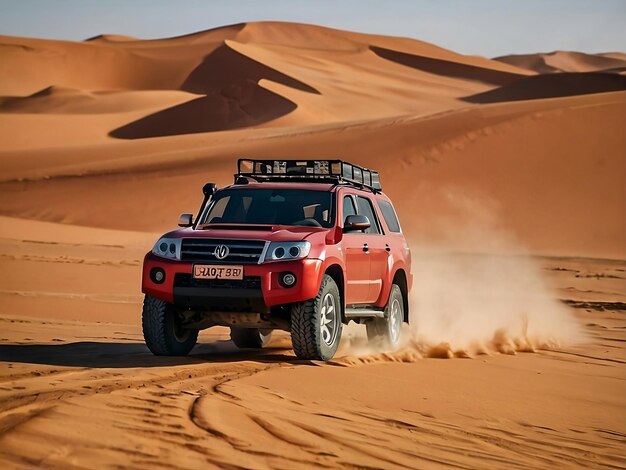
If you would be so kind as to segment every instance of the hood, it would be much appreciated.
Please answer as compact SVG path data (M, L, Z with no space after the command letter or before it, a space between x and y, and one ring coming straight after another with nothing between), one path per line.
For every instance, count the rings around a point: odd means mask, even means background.
M190 228L179 229L171 231L163 235L163 237L174 238L212 238L235 239L248 239L274 241L300 241L305 239L311 234L328 232L330 229L319 227L302 226L270 225L242 225L208 224L210 225L200 226L196 229Z

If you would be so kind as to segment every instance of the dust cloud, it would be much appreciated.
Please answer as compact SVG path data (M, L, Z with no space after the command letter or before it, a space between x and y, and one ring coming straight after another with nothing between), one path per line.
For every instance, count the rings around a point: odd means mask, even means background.
M408 343L425 352L427 356L444 357L473 355L483 353L498 352L511 354L517 351L533 351L537 348L550 348L578 342L583 339L582 330L577 321L547 285L533 259L522 255L439 253L435 254L421 253L414 258L414 283L410 298L411 323L406 338Z
M400 348L394 352L383 351L379 345L368 344L358 326L346 328L346 339L340 352L349 356L375 355L371 361L411 361L421 357L472 357L480 354L530 352L540 348L551 348L578 343L585 340L582 328L578 321L561 302L542 274L538 261L527 253L519 242L498 223L497 206L459 192L449 190L439 193L454 213L454 219L442 217L428 221L430 231L434 226L437 234L436 241L408 240L412 250L413 287L410 296L410 325L405 328Z

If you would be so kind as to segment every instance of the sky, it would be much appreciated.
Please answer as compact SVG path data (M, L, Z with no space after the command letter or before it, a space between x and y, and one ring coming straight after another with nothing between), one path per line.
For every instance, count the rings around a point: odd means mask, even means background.
M590 52L626 51L626 0L288 0L0 0L0 34L8 35L73 40L82 40L102 33L126 35L146 39L176 36L240 22L269 20L309 23L360 32L409 37L430 42L461 53L491 57L513 53L547 52L555 50L571 50Z

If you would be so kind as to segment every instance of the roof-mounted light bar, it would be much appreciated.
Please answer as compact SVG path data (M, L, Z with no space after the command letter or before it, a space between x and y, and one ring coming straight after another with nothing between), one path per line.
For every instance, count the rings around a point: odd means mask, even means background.
M238 159L238 173L235 177L235 181L240 177L248 177L258 181L279 181L303 179L308 180L325 180L337 183L347 183L377 191L382 191L379 172L339 160L270 160Z

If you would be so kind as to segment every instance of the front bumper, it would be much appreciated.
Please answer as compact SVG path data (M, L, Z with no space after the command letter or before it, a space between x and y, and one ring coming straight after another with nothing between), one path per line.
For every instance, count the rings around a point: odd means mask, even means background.
M223 282L199 281L192 278L193 263L165 259L148 252L144 259L142 283L142 292L178 306L185 308L215 310L234 310L264 312L274 306L309 300L317 295L323 274L321 259L307 259L256 264L244 264L244 281ZM279 281L280 275L285 272L293 273L297 280L293 287L284 287ZM157 283L149 276L153 268L160 268L166 273L162 283Z

